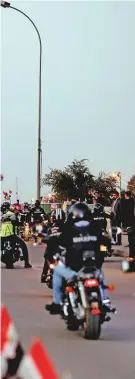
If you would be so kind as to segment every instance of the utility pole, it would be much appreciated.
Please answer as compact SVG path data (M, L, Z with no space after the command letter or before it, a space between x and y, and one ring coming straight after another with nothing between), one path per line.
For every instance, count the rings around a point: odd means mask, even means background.
M18 177L16 177L16 199L17 201L19 196L18 189Z

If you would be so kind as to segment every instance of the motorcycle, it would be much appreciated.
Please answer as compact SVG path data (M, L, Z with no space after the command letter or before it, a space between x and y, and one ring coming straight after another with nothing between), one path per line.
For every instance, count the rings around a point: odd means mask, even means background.
M41 214L42 220L41 222L34 222L34 218L32 216L31 221L32 225L31 229L32 235L35 239L36 241L38 236L38 235L43 232L44 227L43 224L43 214Z
M19 261L19 258L22 262L24 260L23 256L22 251L19 244L17 243L16 242L14 249L12 246L10 242L11 241L6 241L4 245L4 249L1 254L1 262L5 264L7 269L12 269L15 262Z
M106 320L106 322L110 321L111 317L106 314L110 312L117 313L115 308L110 309L103 306L101 293L102 279L99 273L94 264L95 258L95 251L84 251L83 256L84 266L79 272L76 278L72 281L64 284L63 296L62 303L62 307L65 321L68 329L73 330L78 330L81 326L84 331L84 338L89 339L98 339L100 336L101 330L101 326ZM104 286L110 290L114 290L113 286Z
M68 329L73 331L77 330L81 327L84 331L84 338L88 339L92 339L97 340L100 336L101 330L101 326L104 322L108 322L111 319L108 313L117 313L115 308L110 309L105 307L102 303L101 286L103 287L101 275L95 266L95 251L83 251L83 257L84 265L77 275L73 280L66 282L63 278L62 291L62 300L61 304L62 310L62 316ZM59 253L54 255L54 261L49 266L48 272L46 278L46 283L50 289L52 286L52 273L54 268L56 264L63 265L64 261L65 251L62 247L61 257ZM114 288L113 285L104 286L109 290L113 292ZM103 251L103 245L101 245L101 251Z
M111 247L111 242L109 233L103 230L102 233L102 235L108 238L108 246L101 245L100 251L103 251L106 258L108 257L112 257L114 251Z

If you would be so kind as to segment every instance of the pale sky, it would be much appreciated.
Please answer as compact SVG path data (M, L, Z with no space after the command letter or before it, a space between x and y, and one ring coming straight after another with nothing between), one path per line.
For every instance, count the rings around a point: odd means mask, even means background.
M43 173L48 172L50 166L54 168L62 168L68 164L75 158L79 159L88 158L91 171L96 174L100 171L110 172L120 170L125 183L135 171L135 2L84 2L74 2L12 1L12 6L18 7L29 15L36 24L40 32L43 46L42 83L42 139L43 161ZM29 21L23 16L14 10L1 8L2 36L1 42L2 66L1 76L2 82L2 171L4 175L3 190L12 189L15 197L15 179L18 175L20 200L25 201L36 195L37 128L38 114L38 83L39 45L36 33ZM42 189L42 194L46 191Z

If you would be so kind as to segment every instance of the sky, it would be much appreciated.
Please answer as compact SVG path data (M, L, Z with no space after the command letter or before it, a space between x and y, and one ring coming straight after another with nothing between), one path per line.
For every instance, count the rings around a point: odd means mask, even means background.
M59 2L45 1L12 1L12 6L19 8L30 16L40 31L43 49L42 64L42 139L43 161L43 174L49 173L49 167L62 169L69 164L74 158L79 159L87 158L90 171L96 175L101 171L110 172L119 170L122 174L123 186L135 171L135 47L134 43L135 35L135 2L119 2L63 1ZM19 195L21 201L26 201L36 196L37 143L38 109L39 42L35 31L31 24L25 17L14 10L1 8L1 54L2 58L1 81L1 112L2 138L1 142L2 152L2 171L4 178L2 185L2 190L12 189L14 200L16 177L18 177ZM42 188L42 195L46 192L46 188Z

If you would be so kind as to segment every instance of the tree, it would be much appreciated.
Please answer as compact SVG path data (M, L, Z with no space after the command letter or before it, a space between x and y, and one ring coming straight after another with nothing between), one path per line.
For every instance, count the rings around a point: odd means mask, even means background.
M135 174L134 174L129 181L127 187L128 190L133 192L135 195Z
M85 161L84 159L79 161L75 160L63 170L59 170L53 169L50 170L50 173L45 175L42 181L43 185L47 185L52 188L52 190L58 194L61 200L64 200L68 198L73 198L77 200L78 198L82 200L87 196L88 192L88 190L94 186L94 183L93 176L90 172L89 169L86 164L86 159Z
M107 175L103 172L100 172L98 176L95 180L95 182L94 180L95 190L101 192L105 197L109 197L112 193L117 187L117 180L116 178L111 176L112 175Z
M50 187L55 193L57 198L60 201L66 200L67 198L76 200L81 199L81 201L87 198L89 190L95 190L101 192L105 197L109 197L112 192L118 187L117 178L110 176L112 175L107 175L103 172L100 172L97 178L92 175L86 163L86 159L84 159L79 161L75 160L63 170L50 169L50 173L45 175L41 183Z

